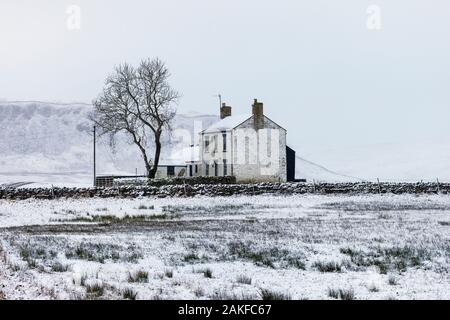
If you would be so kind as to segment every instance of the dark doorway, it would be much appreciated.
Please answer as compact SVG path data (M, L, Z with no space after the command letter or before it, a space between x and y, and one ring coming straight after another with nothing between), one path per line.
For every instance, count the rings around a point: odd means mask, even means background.
M168 166L167 169L167 176L174 176L175 174L175 167L173 166Z
M296 154L294 150L287 146L286 145L286 149L287 169L287 181L290 182L294 182L295 180L295 163L296 158L295 154Z

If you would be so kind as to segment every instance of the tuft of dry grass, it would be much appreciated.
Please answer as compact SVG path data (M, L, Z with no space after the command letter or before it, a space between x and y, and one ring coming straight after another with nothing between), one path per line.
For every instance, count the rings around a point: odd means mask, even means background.
M284 293L276 291L269 289L260 289L260 295L262 300L290 300L292 299L289 293Z
M252 278L245 275L239 275L236 280L239 283L244 284L251 285L252 281Z
M135 291L131 288L125 288L122 292L122 297L127 300L136 300L137 296L137 292Z
M140 283L144 283L148 282L148 273L147 271L139 270L140 271L132 272L128 272L128 282L132 283L136 283L136 282Z
M348 300L355 300L355 295L353 289L335 289L329 288L328 291L328 296L335 299Z

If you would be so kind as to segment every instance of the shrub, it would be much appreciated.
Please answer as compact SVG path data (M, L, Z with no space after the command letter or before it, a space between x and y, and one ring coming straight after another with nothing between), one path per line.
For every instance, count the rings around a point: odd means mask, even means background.
M290 256L287 260L287 262L288 266L292 266L293 267L301 270L305 270L306 268L306 266L304 262L297 258L291 257Z
M192 262L196 260L199 260L200 259L196 253L190 253L188 254L183 257L183 261L186 262Z
M396 270L401 272L405 271L409 267L421 266L425 260L431 260L431 253L428 249L416 246L408 245L403 246L385 247L378 246L373 248L369 252L348 248L341 248L339 252L350 256L352 263L361 267L376 266L381 274L386 274L390 270Z
M330 262L316 261L313 265L314 268L321 272L341 272L342 270L342 264L340 263L334 262Z
M398 281L396 277L392 275L389 275L388 280L388 284L393 286L398 284Z
M244 275L239 275L237 278L237 282L242 284L246 284L251 285L252 281L252 278Z
M339 291L340 290L329 288L328 291L328 296L335 299L339 299L340 296Z
M122 295L124 299L131 300L136 300L137 296L137 292L136 292L131 288L126 288L122 291Z
M369 291L372 292L379 292L379 289L373 282L368 288Z
M268 289L260 289L260 291L259 293L263 301L264 300L291 300L291 296L287 293L283 293L275 291Z
M173 270L167 270L169 269L165 270L165 276L168 278L173 278Z
M208 268L204 270L203 273L206 278L212 278L212 270Z
M138 271L133 273L129 272L128 275L128 282L133 283L138 282L140 283L144 283L148 282L148 272L141 270Z
M129 262L135 262L142 257L142 254L136 250L134 246L123 247L116 245L97 243L82 242L75 247L71 247L66 250L65 254L66 258L71 259L79 259L98 262L103 263L107 260L110 259L114 261L121 260Z
M204 296L204 290L201 288L199 287L195 289L194 292L195 296L198 298Z
M86 294L89 296L94 297L98 297L102 296L104 292L104 288L103 283L99 282L94 282L96 283L90 283L86 284Z
M210 299L215 300L255 300L259 297L256 297L252 295L241 293L242 294L237 294L233 292L228 292L222 289L217 291L213 294L209 296Z
M56 263L52 264L51 269L53 272L66 272L68 269L68 265L64 264L63 264L60 262L54 262Z
M28 266L30 269L34 269L38 267L38 263L36 259L28 258L26 261Z
M287 268L292 267L303 270L305 269L305 263L303 262L304 256L302 253L294 252L274 246L267 248L259 248L258 245L250 241L245 242L239 241L233 241L228 244L229 256L248 260L252 261L255 265L262 266L266 266L272 268Z
M14 263L10 262L9 265L10 267L13 272L17 272L21 270L22 268L20 264L16 263Z
M353 300L356 298L355 297L353 289L333 289L329 288L328 291L328 296L335 299L348 300Z

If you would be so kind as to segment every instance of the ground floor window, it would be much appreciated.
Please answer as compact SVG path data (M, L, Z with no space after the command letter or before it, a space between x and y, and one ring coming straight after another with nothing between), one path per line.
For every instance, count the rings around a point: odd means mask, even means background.
M209 164L207 163L205 163L205 176L209 176Z
M215 176L218 176L218 165L215 161L214 163L214 170Z
M168 166L167 169L167 176L174 176L175 174L175 167L173 166Z
M223 159L223 175L226 176L227 176L228 173L227 170L228 172L227 168L228 170L227 165L227 160L225 159Z

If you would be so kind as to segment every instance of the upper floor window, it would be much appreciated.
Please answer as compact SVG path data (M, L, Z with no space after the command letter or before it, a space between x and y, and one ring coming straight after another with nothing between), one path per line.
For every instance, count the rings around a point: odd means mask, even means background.
M209 138L207 135L204 139L204 152L207 153L209 152L209 145L210 143Z
M222 132L223 149L223 152L226 152L227 150L227 136L226 132Z
M218 135L214 135L212 138L212 145L213 143L212 149L213 154L217 153L218 151Z
M250 138L246 136L245 139L245 164L249 164L250 162Z

